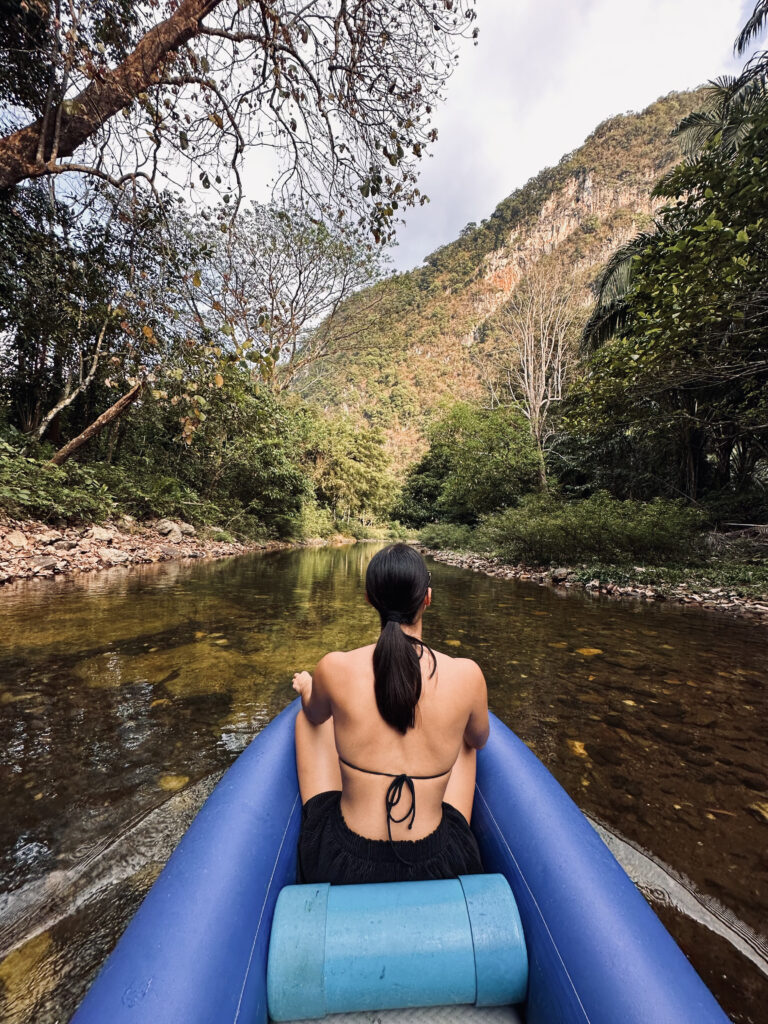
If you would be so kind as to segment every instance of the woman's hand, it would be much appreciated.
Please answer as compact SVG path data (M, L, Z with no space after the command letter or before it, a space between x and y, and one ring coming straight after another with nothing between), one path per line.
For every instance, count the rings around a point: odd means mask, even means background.
M308 702L311 696L312 688L312 677L310 673L306 671L294 673L292 684L293 688L301 697L304 704Z

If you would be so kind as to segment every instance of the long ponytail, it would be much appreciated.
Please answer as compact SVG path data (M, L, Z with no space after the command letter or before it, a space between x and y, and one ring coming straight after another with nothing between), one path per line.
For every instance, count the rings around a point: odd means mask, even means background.
M370 560L366 575L366 591L371 604L380 613L381 633L373 654L374 688L378 710L384 720L403 735L415 725L415 709L421 696L422 678L419 656L426 646L418 639L404 632L400 626L412 624L421 609L429 587L429 574L421 556L408 545L398 543L383 549ZM427 648L432 659L432 675L437 667L434 652Z

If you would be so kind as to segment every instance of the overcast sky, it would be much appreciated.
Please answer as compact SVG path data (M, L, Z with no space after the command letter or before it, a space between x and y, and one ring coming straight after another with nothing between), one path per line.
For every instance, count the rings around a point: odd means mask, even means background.
M733 39L753 8L754 0L478 0L479 45L464 45L459 66L446 88L446 100L437 113L438 140L432 157L423 160L420 186L432 202L407 213L407 222L398 229L399 245L391 252L395 268L402 270L417 266L431 251L455 238L466 222L485 219L500 201L544 167L580 145L597 124L613 114L642 109L669 91L691 88L742 65L732 57Z

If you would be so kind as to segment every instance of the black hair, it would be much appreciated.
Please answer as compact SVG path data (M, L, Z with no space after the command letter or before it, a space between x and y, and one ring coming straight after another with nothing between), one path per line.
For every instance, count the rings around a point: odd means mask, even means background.
M387 723L404 735L415 723L415 710L421 695L422 680L419 656L426 646L420 640L405 633L400 626L412 624L421 609L429 587L430 575L421 556L410 546L397 542L376 553L368 564L365 583L368 599L381 617L381 633L373 654L374 688L378 710ZM432 659L432 676L437 666L434 653L427 647Z

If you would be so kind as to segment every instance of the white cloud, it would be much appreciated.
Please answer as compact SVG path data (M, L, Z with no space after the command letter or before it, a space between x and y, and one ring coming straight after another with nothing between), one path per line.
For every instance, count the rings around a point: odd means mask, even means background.
M447 100L438 115L439 138L432 158L425 160L420 185L432 200L428 206L408 212L393 259L400 270L416 265L431 251L456 237L465 223L489 216L496 204L543 167L557 162L563 154L577 147L601 120L620 112L641 109L669 91L690 88L739 66L732 56L732 40L754 4L746 0L645 0L634 4L604 0L479 0L480 45L465 47L459 67L447 88Z

